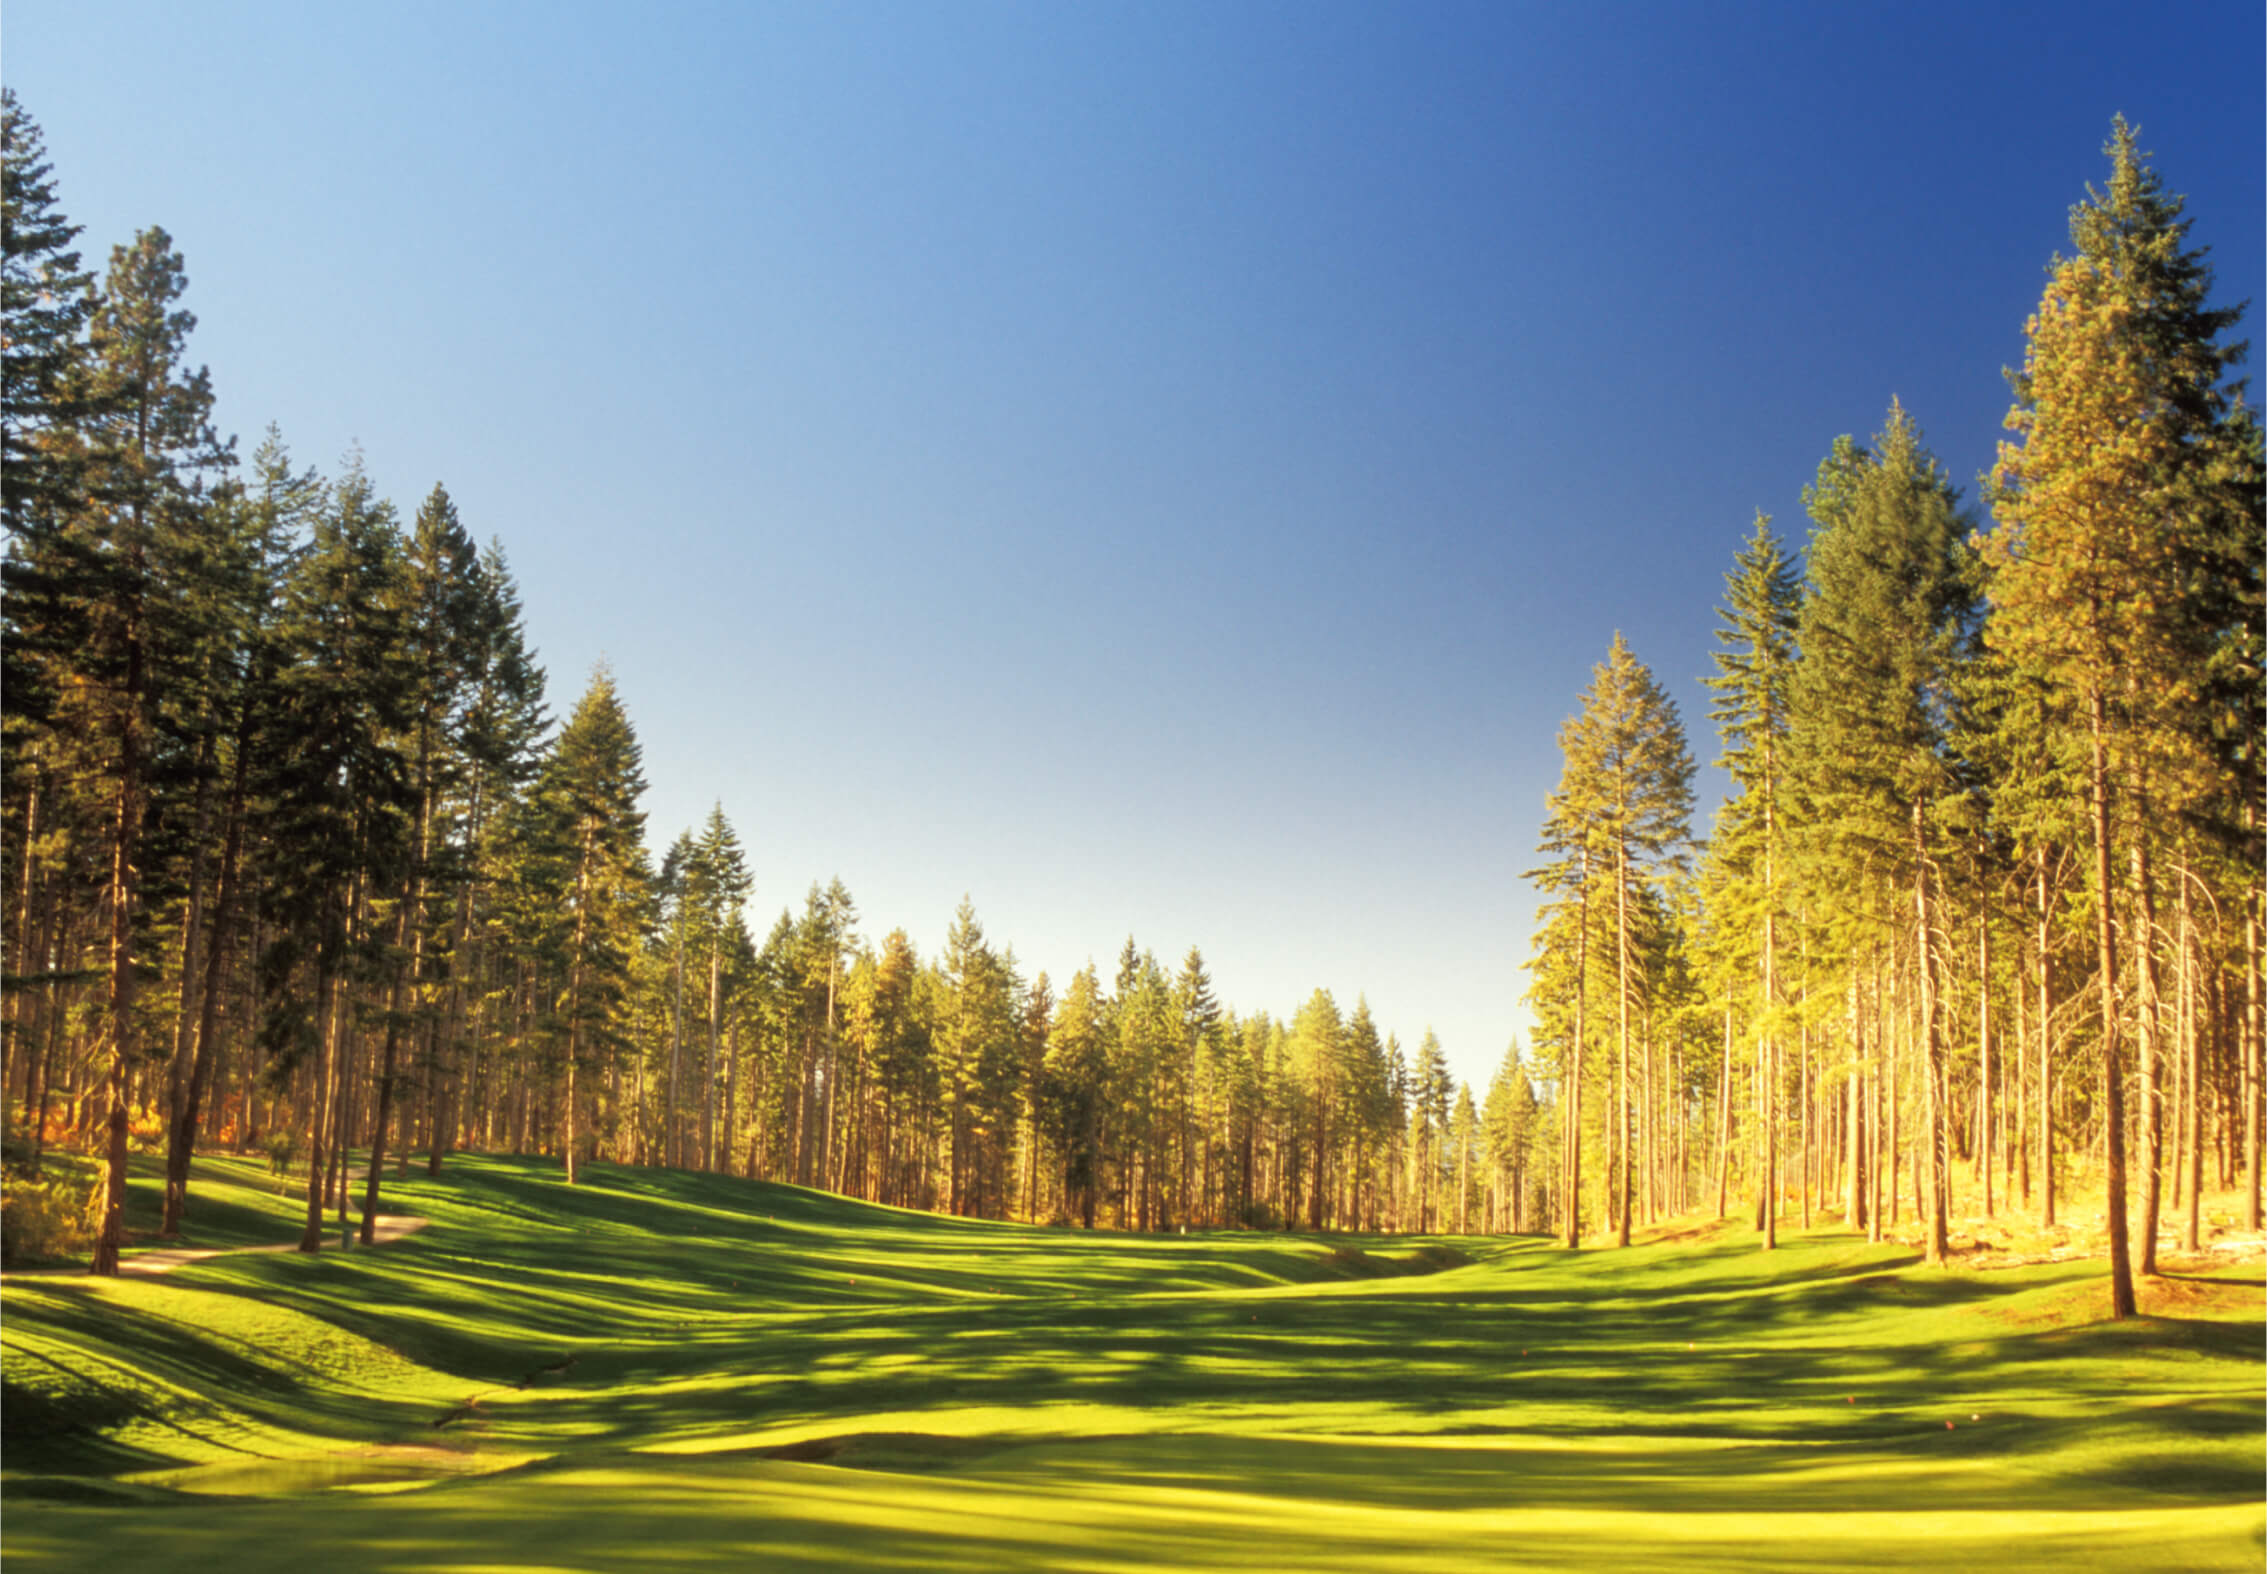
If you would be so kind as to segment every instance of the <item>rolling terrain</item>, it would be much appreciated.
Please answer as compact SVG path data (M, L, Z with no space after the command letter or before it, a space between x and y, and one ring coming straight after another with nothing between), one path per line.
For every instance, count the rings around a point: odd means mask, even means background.
M2256 1265L2160 1280L2141 1320L2112 1326L2099 1262L1930 1272L1907 1249L1821 1228L1760 1255L1745 1230L1711 1224L1629 1249L1568 1254L1536 1239L1105 1234L938 1218L717 1176L593 1167L571 1191L545 1161L458 1156L443 1179L398 1182L388 1204L430 1225L377 1251L217 1255L156 1276L11 1275L4 1287L5 1555L13 1567L270 1570L1143 1567L1431 1569L1580 1566L2257 1568L2262 1549L2262 1284ZM295 1204L251 1164L203 1162L189 1246L290 1239Z

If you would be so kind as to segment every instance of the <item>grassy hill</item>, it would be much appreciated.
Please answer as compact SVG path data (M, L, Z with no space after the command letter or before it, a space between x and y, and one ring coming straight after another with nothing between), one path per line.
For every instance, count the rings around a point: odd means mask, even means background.
M443 1179L393 1187L387 1206L431 1218L425 1232L374 1252L219 1256L152 1280L13 1275L0 1290L2 1552L12 1567L270 1570L1143 1567L1429 1569L1549 1566L2258 1568L2263 1531L2262 1282L2257 1265L2164 1280L2149 1318L2109 1326L2101 1266L2073 1261L1985 1272L1923 1270L1905 1249L1828 1231L1794 1234L1769 1258L1733 1227L1571 1257L1539 1241L1239 1235L1119 1236L933 1218L720 1177L595 1168L570 1192L547 1163L463 1156ZM252 1166L200 1161L215 1244L292 1237L293 1204Z

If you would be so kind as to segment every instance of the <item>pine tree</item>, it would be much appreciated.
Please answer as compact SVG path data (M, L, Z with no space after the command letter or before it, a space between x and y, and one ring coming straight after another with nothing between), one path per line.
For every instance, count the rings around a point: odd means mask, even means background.
M405 1028L430 1042L436 1027L428 985L448 941L455 891L471 873L453 854L444 819L462 784L466 765L460 751L458 721L483 624L475 549L445 488L437 483L420 508L402 552L403 659L408 732L404 742L414 807L386 971L387 1002L377 1076L361 1234L364 1244L374 1241L382 1167L397 1097L397 1067ZM435 1055L428 1049L420 1082L427 1085Z
M1779 924L1783 912L1785 748L1792 715L1800 584L1796 567L1771 529L1769 517L1758 513L1751 538L1726 577L1726 605L1719 611L1717 674L1704 680L1719 696L1710 713L1719 726L1726 750L1720 762L1732 775L1738 795L1724 807L1717 843L1727 859L1718 899L1736 903L1753 934L1760 1005L1756 1012L1760 1099L1758 1222L1765 1251L1776 1246L1776 1098L1769 1093L1778 1086Z
M495 1011L512 991L500 982L513 971L498 898L510 883L509 857L516 812L538 768L549 723L544 702L545 674L527 647L520 602L500 544L492 540L474 568L474 627L466 654L465 701L456 729L464 766L462 836L471 869L459 895L452 973L451 1021L461 1025L469 1064L458 1066L454 1045L442 1038L427 1071L434 1108L430 1124L429 1173L438 1176L454 1120L447 1095L460 1087L469 1093L483 1070L494 1071ZM466 1099L458 1099L468 1133L478 1113Z
M1458 1082L1454 1106L1447 1128L1457 1189L1456 1230L1458 1234L1470 1234L1471 1168L1478 1144L1479 1130L1478 1111L1468 1083Z
M410 672L405 655L402 545L392 506L378 497L355 456L330 492L329 502L283 589L277 633L281 654L275 697L275 749L261 753L252 790L267 808L257 878L270 940L260 960L265 1011L260 1034L276 1075L287 1078L305 1064L313 1080L307 1212L301 1250L320 1250L323 1203L347 1136L342 1128L351 1086L352 990L373 962L368 898L393 886L407 868L416 790L403 749L411 718ZM301 986L303 965L313 970L312 996Z
M1445 1054L1434 1032L1428 1027L1420 1043L1412 1073L1412 1141L1419 1232L1428 1232L1438 1228L1437 1203L1443 1145L1454 1086Z
M625 1039L623 1009L631 956L650 879L642 848L644 816L638 805L645 788L640 749L609 672L600 669L561 732L536 788L548 838L565 873L565 910L570 926L565 957L562 1138L566 1182L574 1185L586 1129L579 1125L582 1069L601 1070L619 1051Z
M295 472L280 433L272 425L253 458L251 485L238 506L214 514L234 522L222 574L225 604L219 616L228 645L219 680L208 689L216 729L222 732L228 784L221 810L218 888L203 957L204 977L193 1028L184 1045L187 1067L177 1058L168 1103L168 1147L161 1235L178 1234L187 1204L187 1183L205 1096L215 1069L221 997L230 970L248 843L265 835L265 802L255 801L254 782L266 779L269 753L284 744L275 727L285 652L281 630L283 589L295 572L314 524L328 504L328 490L313 470Z
M716 1146L714 1128L718 1090L717 1076L725 989L724 960L734 940L743 937L742 909L754 885L738 840L718 802L713 808L683 867L692 932L707 955L706 1062L702 1108L701 1147L706 1168L728 1167L728 1156ZM828 1020L830 1034L834 1018L833 992L839 980L839 944L828 945ZM830 911L837 936L845 926L844 916ZM847 892L840 899L847 909Z
M1196 1212L1198 1127L1200 1112L1200 1083L1207 1045L1220 1022L1220 1007L1200 949L1192 944L1173 987L1181 1031L1171 1070L1168 1117L1176 1154L1174 1214L1185 1221Z
M2164 732L2197 707L2213 658L2210 620L2197 617L2199 569L2231 512L2257 561L2257 485L2222 493L2229 472L2257 471L2248 421L2223 378L2244 347L2220 342L2242 310L2209 306L2211 274L2202 251L2186 246L2189 224L2119 116L2108 144L2110 183L2071 212L2076 256L2058 260L2027 332L2029 344L2008 424L2019 440L2003 444L1994 474L1997 527L1986 544L1993 563L1991 640L2015 666L2034 672L2071 699L2086 739L2105 1113L2113 1317L2135 1314L2132 1273L2153 1267L2157 1167L2149 807L2151 757ZM2142 928L2135 944L2147 1160L2142 1240L2130 1255L2127 1242L2122 983L2112 870L2121 808L2132 816L2133 890Z
M1949 1110L1938 943L1942 894L1936 843L1940 818L1960 786L1947 740L1977 622L1974 580L1956 494L1903 409L1893 402L1886 427L1868 451L1843 438L1830 453L1806 498L1818 525L1809 553L1812 590L1802 606L1791 747L1809 817L1824 842L1812 865L1828 896L1875 885L1883 934L1909 935L1927 1102L1928 1258L1941 1263L1946 1250Z
M0 88L0 516L13 535L78 508L86 491L83 444L69 440L93 393L83 375L94 280L72 245L82 230L60 212L39 126L22 108L12 89Z
M1091 963L1074 975L1055 1012L1043 1067L1042 1102L1045 1138L1059 1159L1065 1209L1075 1207L1085 1228L1094 1228L1100 1179L1106 1049L1103 1036L1103 1002L1096 969Z
M1513 1040L1491 1081L1482 1112L1482 1138L1503 1204L1508 1204L1508 1216L1492 1220L1490 1228L1522 1232L1528 1227L1527 1208L1528 1179L1539 1114L1538 1103L1517 1040Z
M1629 1245L1632 1184L1630 1065L1632 1046L1630 1015L1642 965L1633 918L1635 885L1682 866L1688 841L1694 767L1675 706L1617 632L1605 662L1596 669L1578 718L1561 734L1566 757L1554 818L1563 820L1583 848L1597 856L1613 897L1619 1038L1609 1155L1615 1166L1613 1185L1618 1244Z
M969 901L965 896L947 933L943 964L951 992L949 1017L942 1025L939 1047L945 1077L944 1094L950 1118L950 1211L956 1214L978 1213L988 1184L995 1180L1001 1140L1011 1121L1019 1036L1012 970L990 945Z
M142 840L158 698L157 670L169 643L181 636L179 609L188 576L184 548L199 527L205 482L232 461L210 424L212 393L207 373L187 370L182 359L196 318L178 304L186 288L185 270L164 231L152 228L115 252L90 320L90 344L79 399L102 414L83 425L88 501L71 530L76 542L73 575L86 602L85 639L73 673L88 698L89 721L110 745L105 775L110 800L107 1017L110 1039L106 1160L95 1210L99 1224L93 1264L95 1273L116 1273L125 1182L127 1071L139 1055L136 998Z

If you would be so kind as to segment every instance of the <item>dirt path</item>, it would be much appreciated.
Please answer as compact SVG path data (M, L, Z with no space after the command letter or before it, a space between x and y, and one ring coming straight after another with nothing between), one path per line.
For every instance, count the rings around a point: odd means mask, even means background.
M186 1264L218 1256L242 1253L283 1253L297 1251L297 1242L270 1245L221 1248L167 1248L143 1252L121 1259L119 1270L121 1275L153 1276L168 1273ZM425 1228L430 1221L421 1217L381 1215L377 1217L374 1230L375 1244L383 1245ZM336 1250L336 1237L326 1234L326 1250ZM354 1249L362 1249L358 1238Z

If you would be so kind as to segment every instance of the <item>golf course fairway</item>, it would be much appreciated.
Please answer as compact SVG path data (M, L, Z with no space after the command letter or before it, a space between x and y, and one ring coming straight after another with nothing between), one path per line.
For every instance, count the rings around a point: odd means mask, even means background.
M1570 1253L1539 1238L1108 1234L940 1218L718 1176L592 1166L572 1190L546 1161L459 1156L441 1179L395 1183L386 1207L430 1224L378 1250L220 1254L158 1276L12 1275L0 1291L5 1440L1 1550L11 1570L370 1570L1046 1569L1951 1568L2258 1569L2263 1529L2262 1281L2256 1260L2150 1281L2139 1320L2112 1325L2099 1260L1942 1271L1840 1230L1786 1231L1769 1255L1737 1224L1688 1226L1629 1249ZM188 1246L293 1239L296 1203L252 1164L201 1159Z

